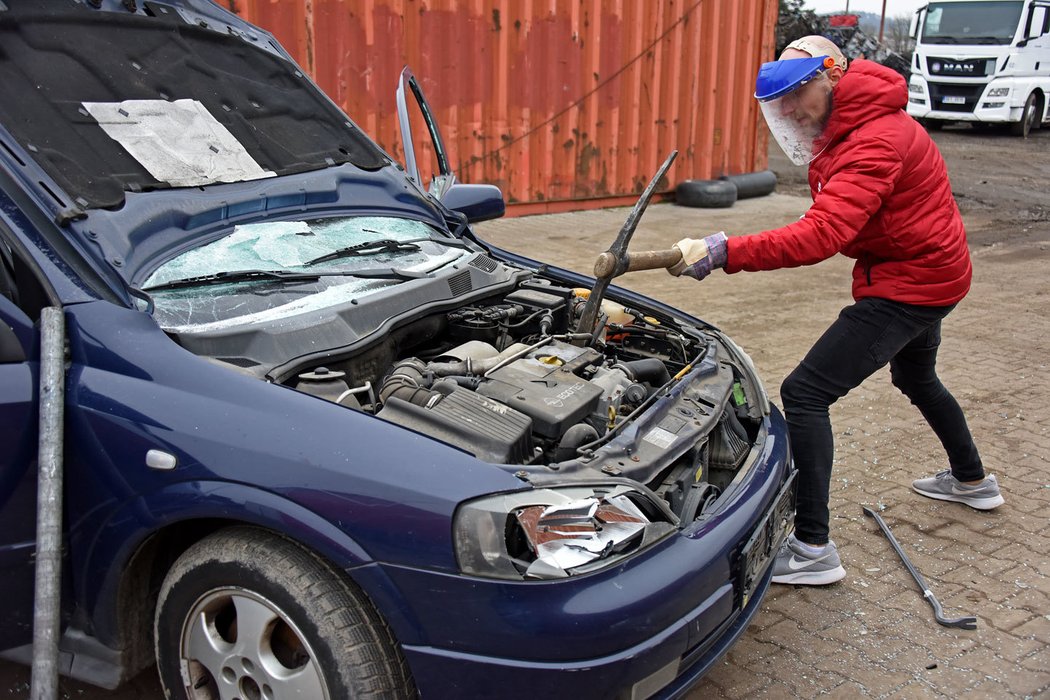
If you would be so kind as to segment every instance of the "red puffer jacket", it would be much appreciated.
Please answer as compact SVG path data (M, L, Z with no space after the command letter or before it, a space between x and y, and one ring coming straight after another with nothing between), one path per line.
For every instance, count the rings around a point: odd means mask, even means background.
M832 112L824 133L829 144L809 166L809 180L814 204L799 221L775 230L728 239L726 272L767 270L814 264L840 252L857 260L853 273L853 298L880 297L917 305L939 306L957 303L969 290L972 273L964 227L952 193L943 158L923 128L903 111L908 95L905 82L896 72L870 61L855 60L834 88Z

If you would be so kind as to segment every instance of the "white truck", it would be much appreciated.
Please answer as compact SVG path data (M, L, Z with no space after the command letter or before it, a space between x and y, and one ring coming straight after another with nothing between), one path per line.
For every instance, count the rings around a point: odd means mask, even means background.
M916 46L912 61L907 112L931 128L939 128L944 122L1009 123L1014 133L1024 137L1047 121L1050 101L1050 0L949 0L930 3L916 10L911 30Z

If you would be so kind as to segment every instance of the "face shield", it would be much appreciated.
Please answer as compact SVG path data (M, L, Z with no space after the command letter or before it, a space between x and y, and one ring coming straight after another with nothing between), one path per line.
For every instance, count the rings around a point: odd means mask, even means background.
M765 121L778 144L795 165L805 165L812 161L826 145L821 138L830 109L831 83L825 72L835 64L831 57L821 56L812 58L788 59L764 63L760 68L757 80L755 97L759 100Z

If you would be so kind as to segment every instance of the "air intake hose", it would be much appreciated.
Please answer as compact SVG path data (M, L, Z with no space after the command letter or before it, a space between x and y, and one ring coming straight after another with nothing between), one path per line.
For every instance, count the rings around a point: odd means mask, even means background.
M648 383L654 387L660 387L670 381L670 374L662 361L656 358L645 358L642 359L618 363L618 367L623 367L630 378L634 380Z
M437 403L443 398L443 394L429 389L433 382L433 374L428 372L423 362L415 358L410 358L395 364L390 373L381 386L379 394L381 402L385 404L389 398L394 397L416 405L429 408Z
M554 452L554 461L559 462L577 457L577 449L581 446L599 438L597 430L592 426L585 423L579 423L570 427L564 434Z

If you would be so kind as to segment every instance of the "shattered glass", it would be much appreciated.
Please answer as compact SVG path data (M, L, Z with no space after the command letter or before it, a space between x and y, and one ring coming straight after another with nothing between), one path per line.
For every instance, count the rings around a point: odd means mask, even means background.
M324 276L327 271L351 272L356 269L393 268L409 272L430 272L472 253L430 241L417 242L419 249L376 253L371 255L343 257L308 267L304 263L345 247L385 239L404 241L436 236L434 230L422 222L390 217L343 217L301 221L278 221L234 226L232 233L218 240L189 251L163 264L141 285L145 288L191 277L246 270L291 271L322 275L318 281L263 280L165 290L150 292L156 306L155 317L162 327L172 332L201 332L218 330L236 324L272 322L286 317L339 304L396 285L400 281L342 276Z
M433 231L423 222L387 217L345 217L341 218L307 221L278 221L235 226L232 233L219 240L187 252L161 266L142 285L148 287L188 277L231 271L256 269L275 270L297 270L308 261L344 247L381 239L406 240L430 236ZM369 260L348 258L325 266L346 269L381 266L395 257L399 268L417 264L429 256L420 253L410 254L403 252L370 256Z

